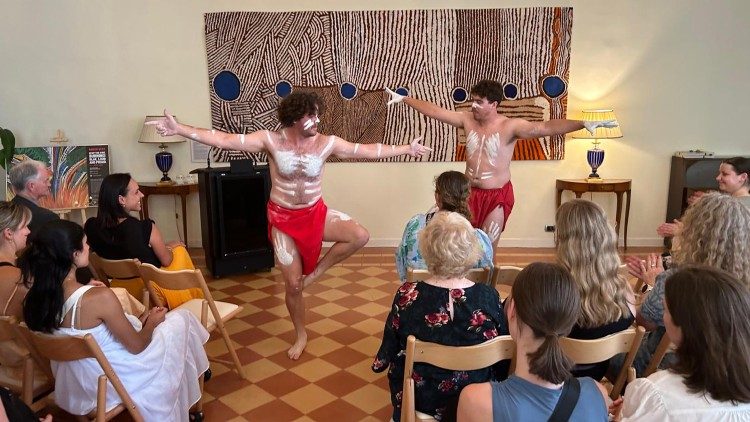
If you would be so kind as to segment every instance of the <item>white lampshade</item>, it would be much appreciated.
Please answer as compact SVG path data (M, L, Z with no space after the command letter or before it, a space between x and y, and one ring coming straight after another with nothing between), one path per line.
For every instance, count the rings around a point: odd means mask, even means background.
M582 129L573 133L571 138L582 139L611 139L624 137L619 126L611 128L597 127L593 135L586 129ZM618 120L612 109L598 109L596 110L583 110L582 112L583 116L581 120L586 121L593 121Z
M141 143L155 143L159 144L166 143L174 143L185 142L185 138L178 135L166 136L162 136L158 134L155 125L147 125L146 122L163 120L165 116L146 116L138 142Z

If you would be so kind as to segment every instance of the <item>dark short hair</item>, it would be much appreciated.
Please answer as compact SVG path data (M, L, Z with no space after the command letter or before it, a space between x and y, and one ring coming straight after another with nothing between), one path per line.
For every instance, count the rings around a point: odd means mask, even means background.
M666 305L674 324L682 330L682 340L676 349L677 361L671 370L683 376L685 384L692 393L709 393L713 400L750 403L750 310L750 291L746 285L728 272L709 266L689 265L682 267L665 281L665 293Z
M568 335L578 318L580 311L580 293L569 271L559 264L537 262L528 265L519 273L512 288L511 299L514 303L518 319L532 330L535 338L544 339L537 350L528 354L530 372L549 382L559 384L571 376L570 371L574 364L564 353L559 342L559 337Z
M498 104L504 99L503 86L499 83L495 81L489 80L481 80L475 85L471 89L470 94L479 96L486 99L491 102L497 102Z
M748 180L746 181L746 185L750 185L750 159L743 157L732 157L734 158L729 158L722 161L722 164L726 164L730 165L737 174L742 174L744 173L748 175Z
M314 92L295 91L290 94L281 101L277 110L279 121L283 127L287 127L292 126L295 122L306 115L311 114L322 113L323 105L322 99Z

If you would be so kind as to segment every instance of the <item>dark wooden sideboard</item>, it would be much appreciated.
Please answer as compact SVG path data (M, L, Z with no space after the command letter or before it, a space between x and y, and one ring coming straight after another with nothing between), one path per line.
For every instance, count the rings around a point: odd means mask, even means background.
M718 184L716 180L721 162L730 156L699 158L686 158L673 156L671 160L671 167L668 196L666 219L665 221L670 222L681 217L687 207L687 200L694 191L703 190L718 190Z

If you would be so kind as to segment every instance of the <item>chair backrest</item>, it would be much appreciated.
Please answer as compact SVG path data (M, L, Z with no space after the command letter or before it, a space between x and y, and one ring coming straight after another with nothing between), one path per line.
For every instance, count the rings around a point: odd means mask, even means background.
M493 283L496 287L499 285L503 285L512 287L514 283L517 276L523 269L522 267L506 265L495 265L493 273Z
M416 415L414 396L414 381L412 377L414 363L425 363L449 370L464 371L475 370L488 367L502 360L513 359L515 352L515 342L509 335L501 336L476 345L458 347L420 341L410 334L407 338L403 388L401 420L407 422L414 422Z
M142 422L143 418L132 399L93 336L89 333L84 336L73 336L49 334L31 331L23 324L19 324L31 348L47 359L62 362L90 358L94 358L99 364L104 372L98 381L97 406L97 420L107 420L123 410L127 410L136 422ZM100 401L106 401L107 379L111 383L122 401L122 405L106 413L106 404Z
M492 272L490 268L473 268L466 274L466 278L478 284L489 284L491 281L491 274ZM425 280L433 275L428 270L424 269L419 269L407 268L407 274L406 281L410 282Z
M648 366L645 370L643 374L644 377L647 377L657 371L658 367L666 354L666 353L675 348L675 345L672 343L670 338L665 333L662 338L655 351Z
M175 290L184 290L192 288L198 288L202 290L205 297L210 302L214 301L200 269L189 270L191 269L172 271L163 270L147 263L141 263L138 268L141 277L145 282L150 294L156 304L160 306L165 306L165 303L160 303L161 297L154 288L154 284L164 289Z
M0 377L0 385L10 389L21 396L22 400L29 406L37 410L44 406L44 401L34 403L34 396L40 392L37 387L42 387L42 391L51 392L52 387L49 383L52 379L48 361L35 354L29 349L27 341L23 338L15 316L0 316L0 348L5 349L3 355L17 357L21 364L14 367L23 369L20 378L11 375L6 378L7 373ZM35 364L46 376L46 382L43 378L34 380L34 370ZM3 361L2 365L15 364Z
M561 338L561 345L565 354L577 364L592 364L605 361L620 353L626 353L626 357L621 370L613 384L613 388L610 395L614 399L618 398L624 386L628 371L632 364L645 332L644 327L636 326L598 339L590 340L573 339L566 337Z
M140 277L139 268L140 263L138 259L130 259L112 260L103 258L92 252L89 255L89 262L93 273L102 281L106 283L110 279L116 278L125 280Z

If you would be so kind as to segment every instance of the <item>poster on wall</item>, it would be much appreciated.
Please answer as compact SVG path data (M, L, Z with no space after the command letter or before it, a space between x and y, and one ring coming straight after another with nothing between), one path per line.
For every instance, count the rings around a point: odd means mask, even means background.
M64 146L22 147L15 148L14 155L10 164L8 171L14 166L26 160L32 159L44 163L52 173L51 180L50 195L41 199L38 205L50 209L73 209L97 206L98 192L103 179L109 174L109 167L110 159L107 145L98 145L76 146L68 145ZM11 199L15 196L8 180L6 184L6 198Z

